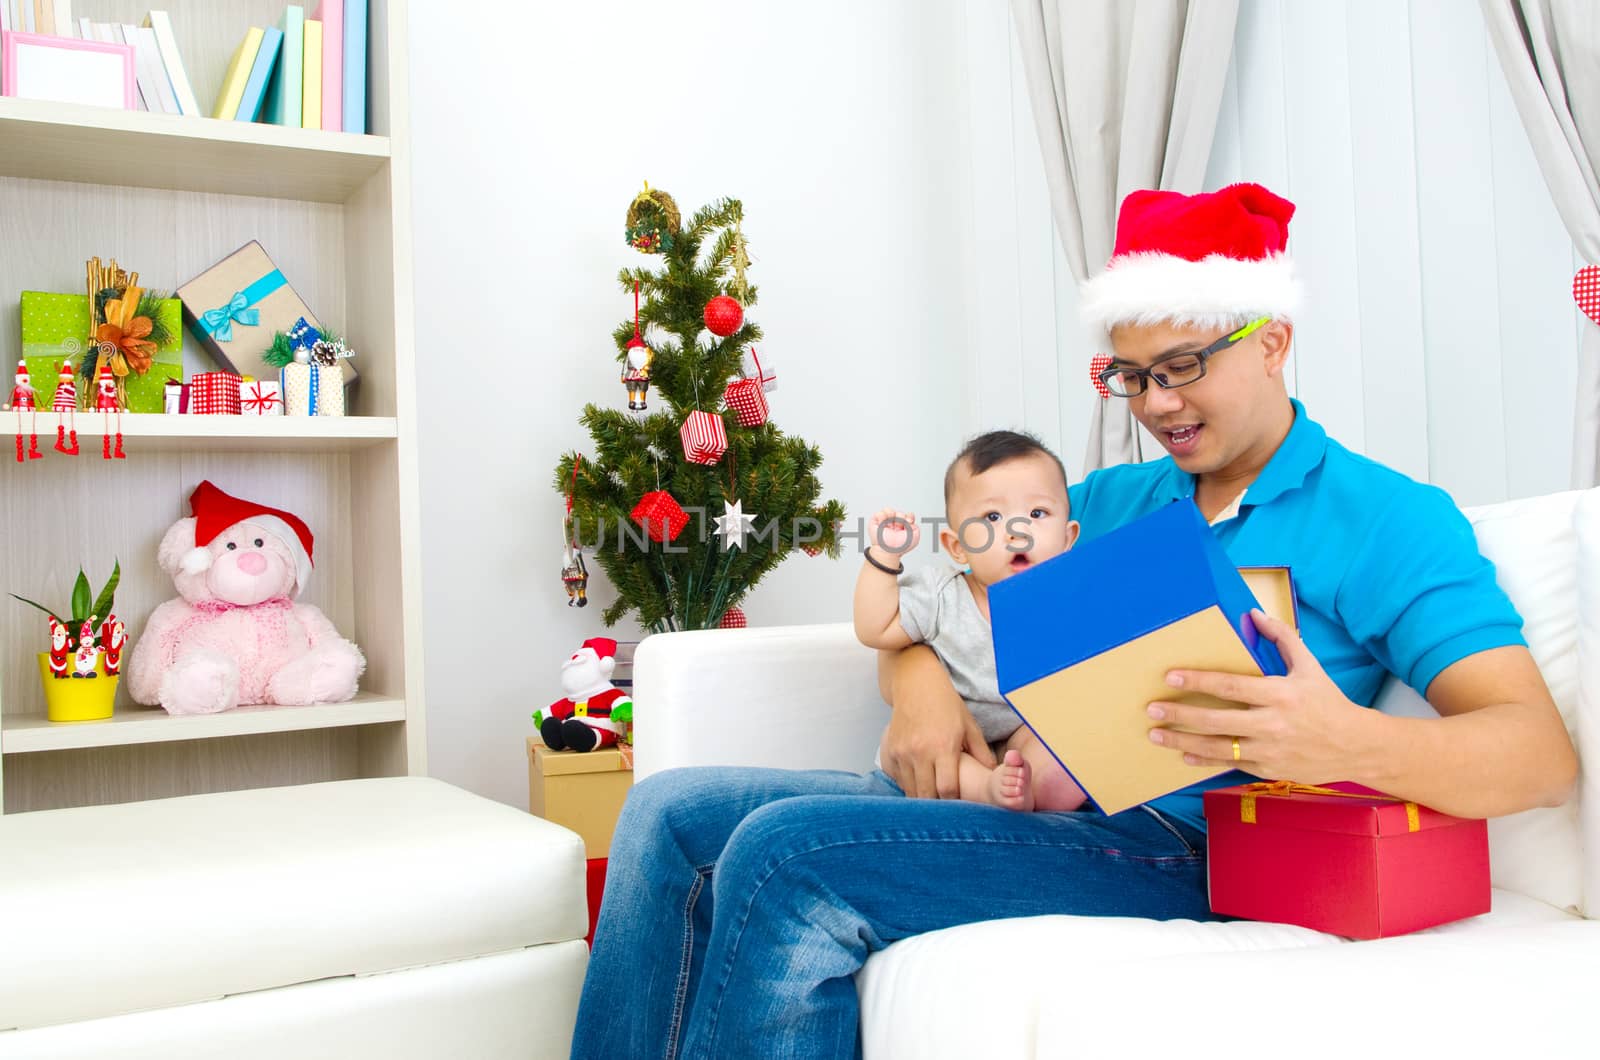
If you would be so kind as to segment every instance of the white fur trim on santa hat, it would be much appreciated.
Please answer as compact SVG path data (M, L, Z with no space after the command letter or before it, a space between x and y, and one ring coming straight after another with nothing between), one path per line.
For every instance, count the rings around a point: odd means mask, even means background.
M1261 316L1290 321L1300 303L1301 289L1287 253L1249 261L1213 254L1197 262L1166 254L1143 252L1117 257L1102 273L1080 286L1080 315L1089 329L1107 331L1124 324L1145 326L1164 323L1208 328L1231 327Z

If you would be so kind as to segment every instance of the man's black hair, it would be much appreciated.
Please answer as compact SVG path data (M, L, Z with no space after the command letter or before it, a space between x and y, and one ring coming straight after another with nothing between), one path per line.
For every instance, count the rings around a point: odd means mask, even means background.
M977 475L1003 463L1022 457L1038 454L1046 455L1054 462L1061 474L1064 489L1070 481L1060 458L1038 439L1030 434L1008 430L996 430L981 434L971 439L950 463L944 479L945 504L948 509L958 470L964 467L969 475Z

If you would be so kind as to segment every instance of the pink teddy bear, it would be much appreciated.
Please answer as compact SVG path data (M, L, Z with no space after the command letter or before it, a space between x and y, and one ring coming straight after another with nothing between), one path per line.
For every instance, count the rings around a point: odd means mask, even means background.
M161 706L173 715L216 713L244 704L304 705L347 701L353 697L366 662L358 647L340 635L319 607L294 602L311 573L313 536L304 522L290 513L230 496L206 480L189 497L192 515L170 526L158 549L158 564L172 577L180 597L157 606L132 654L127 675L132 698L139 703Z

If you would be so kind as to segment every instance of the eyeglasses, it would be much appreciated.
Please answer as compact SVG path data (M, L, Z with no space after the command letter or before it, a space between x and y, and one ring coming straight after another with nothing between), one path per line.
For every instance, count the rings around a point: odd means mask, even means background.
M1175 353L1158 359L1148 367L1141 369L1128 366L1112 366L1099 373L1098 378L1112 395L1124 398L1139 396L1145 392L1148 380L1152 380L1162 389L1171 390L1192 384L1205 376L1209 358L1241 341L1269 321L1271 317L1261 317L1200 350Z

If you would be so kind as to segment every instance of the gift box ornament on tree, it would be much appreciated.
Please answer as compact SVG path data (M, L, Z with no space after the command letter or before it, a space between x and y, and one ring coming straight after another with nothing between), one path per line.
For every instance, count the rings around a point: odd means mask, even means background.
M745 378L759 381L762 391L769 393L775 391L779 382L770 355L760 353L752 346L741 355L740 373Z
M675 541L689 522L689 516L673 497L665 490L655 490L644 495L630 513L633 520L643 526L651 540L658 542Z
M685 459L695 464L715 465L729 446L725 426L720 416L700 410L689 412L679 432Z
M758 426L766 422L770 414L770 409L759 381L752 379L740 379L729 383L724 392L724 400L728 408L735 412L738 424L742 427L751 427Z

